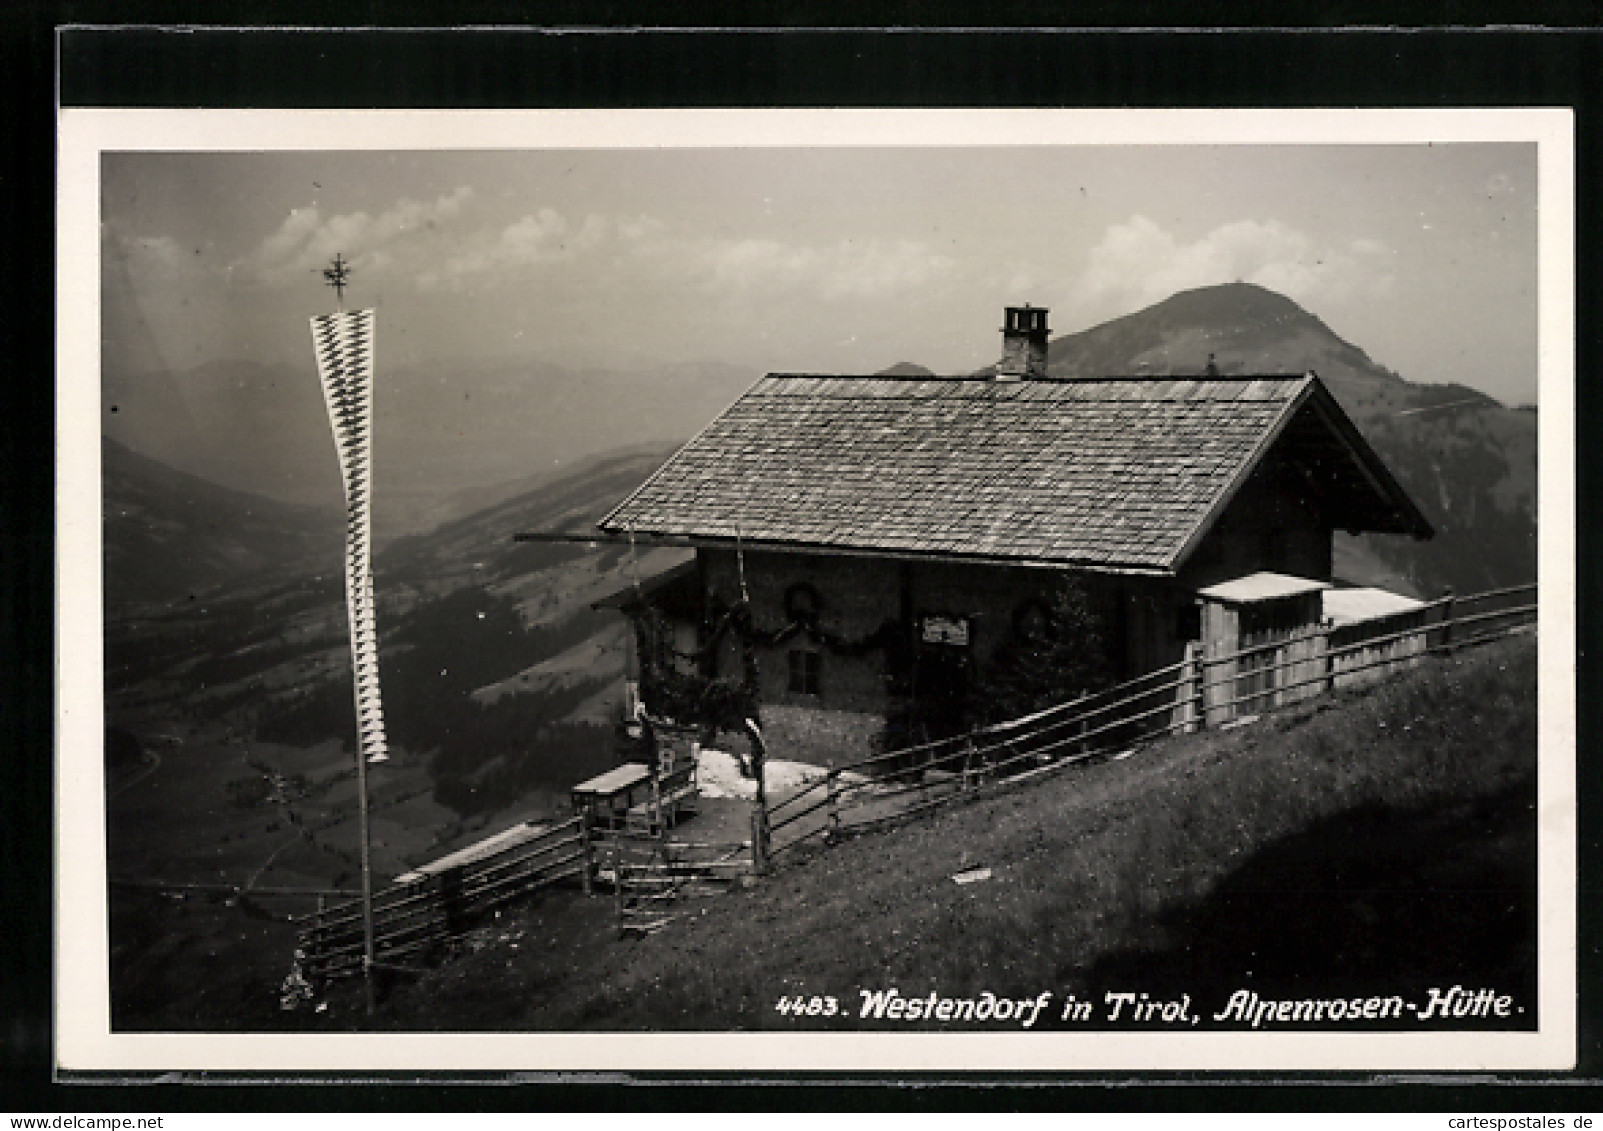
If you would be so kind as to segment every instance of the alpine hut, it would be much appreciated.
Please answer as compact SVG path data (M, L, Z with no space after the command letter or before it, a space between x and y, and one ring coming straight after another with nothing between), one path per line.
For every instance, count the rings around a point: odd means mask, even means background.
M1047 310L1029 306L1006 309L1002 358L993 373L957 377L770 374L755 383L598 523L610 534L694 546L694 562L617 597L615 605L638 613L649 604L706 677L752 679L768 745L788 757L819 760L869 754L892 718L920 719L914 739L963 723L962 706L1008 639L1032 630L1064 574L1077 577L1099 613L1110 674L1122 680L1177 662L1202 631L1205 596L1225 582L1258 574L1329 583L1334 530L1431 537L1431 527L1315 374L1157 376L1057 379L1047 373ZM738 606L745 638L725 630Z

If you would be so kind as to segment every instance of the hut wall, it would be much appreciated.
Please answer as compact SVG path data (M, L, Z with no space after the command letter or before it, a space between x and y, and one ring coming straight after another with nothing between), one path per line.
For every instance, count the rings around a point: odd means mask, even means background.
M1184 588L1193 590L1263 570L1320 580L1330 580L1332 572L1332 529L1313 495L1289 467L1277 460L1267 460L1249 479L1181 569L1179 578Z
M774 645L756 648L764 722L774 756L833 762L872 754L895 695L909 693L918 682L906 678L906 665L917 664L925 674L940 661L958 661L971 687L1012 633L1015 615L1028 601L1050 602L1058 575L1042 570L797 553L745 552L745 582L758 632L771 634L791 622L785 595L802 582L820 597L816 621L821 640L804 631ZM1132 617L1120 613L1120 601L1133 602L1118 579L1089 577L1091 598L1106 622L1106 647L1117 652L1132 629ZM739 597L741 567L733 550L711 548L701 551L708 594L714 603L727 606ZM921 618L934 615L962 620L970 633L968 645L924 643L920 637ZM790 652L807 649L819 653L819 693L797 692L792 683ZM859 646L888 625L900 631L903 671L899 672L892 648ZM739 672L738 649L728 643L719 651L716 674L727 676ZM1162 615L1174 623L1172 607ZM1152 632L1143 618L1140 631Z
M754 627L759 633L772 634L792 622L786 608L786 593L803 582L819 596L816 625L823 636L850 646L875 634L888 619L895 619L899 605L899 588L895 563L878 559L745 552L745 585L751 601ZM804 631L776 644L757 648L762 703L801 707L827 706L839 710L882 713L885 705L884 658L878 650L835 649ZM740 596L740 568L733 550L703 549L708 597L718 605L733 605ZM821 653L820 694L814 695L790 691L790 651L809 650ZM738 650L728 647L720 650L718 675L738 675Z
M838 649L804 631L772 645L756 647L761 709L768 747L774 758L836 764L869 756L883 728L888 701L885 656L881 649L848 647L874 636L885 622L898 616L900 585L895 564L886 560L746 551L744 558L745 587L751 601L754 626L759 633L772 634L792 622L786 607L786 593L803 582L818 595L817 626L823 636L847 647ZM718 548L701 550L709 601L722 606L733 605L741 593L741 565L734 551ZM816 653L818 694L792 688L791 652ZM716 675L728 677L740 674L740 649L730 640L718 651Z

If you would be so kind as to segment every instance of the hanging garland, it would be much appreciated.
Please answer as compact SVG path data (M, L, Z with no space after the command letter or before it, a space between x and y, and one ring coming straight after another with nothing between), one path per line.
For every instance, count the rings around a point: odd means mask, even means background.
M740 641L767 647L774 647L802 634L834 655L857 657L876 651L895 649L904 642L905 627L899 620L892 618L884 621L871 633L855 640L821 629L811 617L793 619L777 629L765 630L756 627L746 606L739 604L714 613L713 624L703 645L695 649L683 650L671 645L666 620L655 606L646 603L636 619L637 627L644 618L649 618L659 627L660 651L674 659L700 663L715 654L726 636L733 632Z
M884 652L893 669L905 661L907 649L906 628L898 619L888 619L872 632L855 640L820 628L814 616L800 616L773 630L755 626L749 604L743 601L714 611L704 645L686 651L673 645L671 627L659 609L645 601L633 618L641 664L641 694L657 714L728 730L739 730L745 718L757 719L760 681L755 648L776 647L802 635L834 656L858 658L873 652ZM740 645L742 664L741 678L718 678L681 670L682 662L699 666L716 654L731 635ZM801 610L803 601L786 601Z
M707 726L719 730L740 731L745 725L745 720L758 718L758 673L754 652L744 647L741 679L713 678L679 669L678 660L698 660L710 654L711 647L686 653L672 646L672 630L658 609L646 603L633 618L640 661L641 696L654 714L690 724ZM739 606L727 614L719 628L720 637L749 615Z

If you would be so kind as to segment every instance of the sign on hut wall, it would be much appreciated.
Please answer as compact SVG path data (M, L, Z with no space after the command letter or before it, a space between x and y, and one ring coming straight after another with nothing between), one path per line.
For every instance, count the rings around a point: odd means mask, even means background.
M938 615L927 615L921 619L921 638L924 643L958 646L968 646L970 642L970 629L968 617L950 617Z

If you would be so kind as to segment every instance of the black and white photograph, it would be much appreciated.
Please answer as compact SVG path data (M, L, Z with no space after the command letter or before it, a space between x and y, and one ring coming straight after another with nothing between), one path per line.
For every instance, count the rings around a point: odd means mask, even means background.
M59 739L58 1017L62 1065L86 1069L931 1070L1564 1069L1576 1060L1571 125L1563 110L1291 111L115 112L62 112L58 405Z

